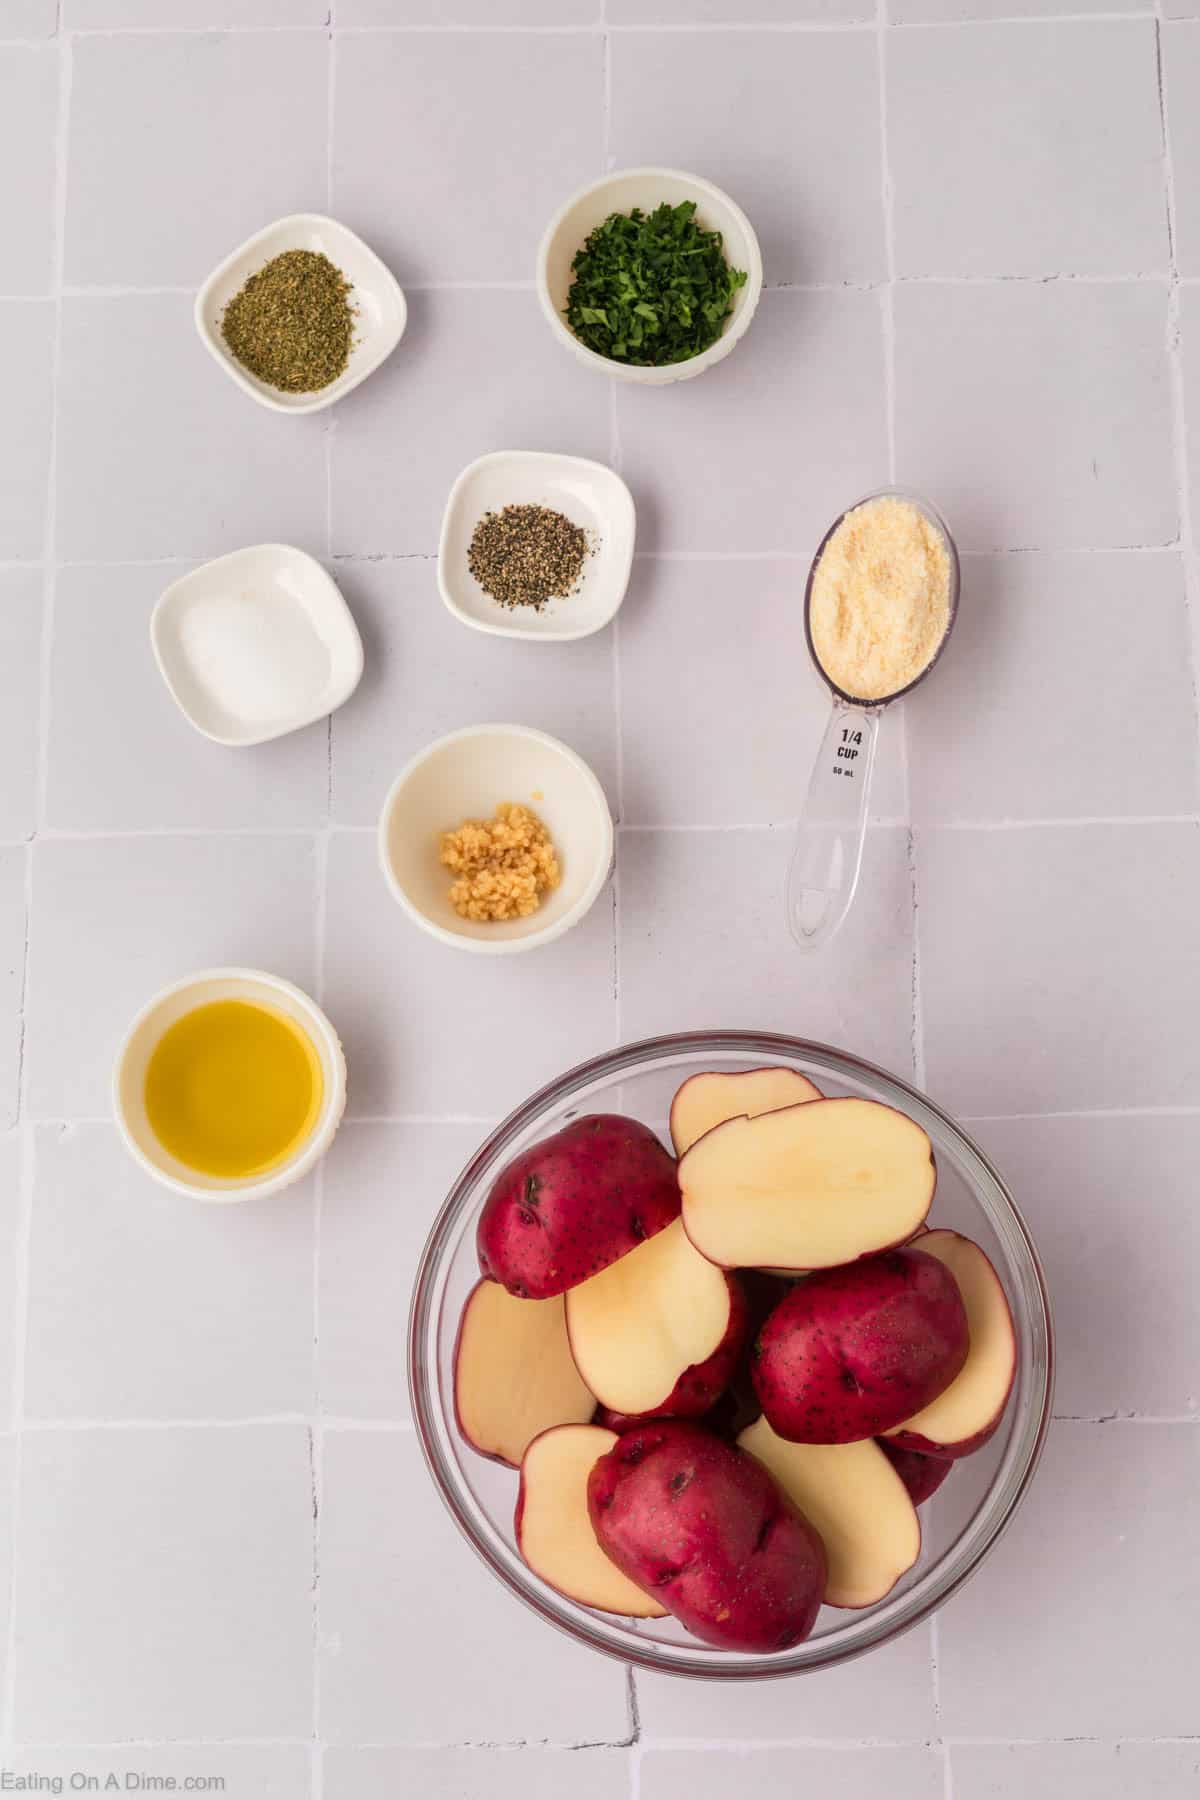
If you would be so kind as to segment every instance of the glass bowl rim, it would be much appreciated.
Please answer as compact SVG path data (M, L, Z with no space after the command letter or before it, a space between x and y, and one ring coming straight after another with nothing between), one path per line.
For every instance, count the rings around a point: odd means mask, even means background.
M651 1672L711 1680L780 1678L838 1666L896 1639L931 1615L974 1574L1010 1525L1040 1462L1052 1418L1055 1354L1051 1301L1040 1256L1011 1191L987 1155L947 1112L910 1083L866 1059L822 1043L781 1033L749 1030L704 1030L648 1037L586 1059L539 1088L489 1132L453 1184L428 1233L414 1281L407 1336L408 1385L414 1428L435 1487L467 1543L508 1591L558 1631L600 1653ZM475 1525L460 1497L460 1482L443 1457L437 1438L437 1408L422 1349L447 1240L469 1204L480 1174L547 1110L599 1079L617 1079L662 1058L727 1052L812 1059L859 1080L878 1081L899 1091L919 1111L925 1109L986 1173L1004 1204L1032 1276L1046 1358L1041 1393L1024 1428L1022 1452L1007 1477L1007 1495L988 1528L940 1581L936 1576L958 1545L941 1554L920 1585L929 1589L915 1599L912 1592L885 1601L865 1615L862 1640L813 1657L813 1638L787 1652L761 1656L661 1645L628 1632L629 1642L612 1643L603 1636L607 1616L541 1596L531 1583L519 1582ZM1003 1464L958 1542L970 1536L987 1501L1002 1484ZM1018 1431L1019 1416L1010 1432L1007 1461Z

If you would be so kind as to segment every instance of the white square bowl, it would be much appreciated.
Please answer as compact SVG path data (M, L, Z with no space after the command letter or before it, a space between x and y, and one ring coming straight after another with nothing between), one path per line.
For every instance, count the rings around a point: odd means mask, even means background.
M438 586L448 610L465 625L495 635L563 642L583 638L603 629L616 614L628 586L635 541L635 506L627 484L608 466L583 458L532 451L499 451L481 457L462 471L451 490L443 520L438 555ZM484 514L513 504L545 506L562 513L587 532L591 551L585 560L579 586L570 596L549 601L540 611L530 607L506 607L487 594L468 568L468 551L474 529Z
M354 389L384 361L400 341L407 322L407 306L402 288L376 254L352 231L331 218L316 214L295 214L280 219L251 236L220 263L200 288L193 310L197 329L205 346L234 382L264 406L282 413L308 414L324 409ZM296 248L324 254L353 286L351 303L356 310L355 338L345 371L327 386L311 394L289 394L254 377L227 348L219 326L224 309L251 277L276 256Z
M309 724L335 710L354 692L364 667L361 638L345 600L333 580L314 558L292 546L266 544L238 550L202 565L170 585L160 597L151 619L151 642L157 664L170 693L190 723L205 736L224 746L243 747L267 741Z

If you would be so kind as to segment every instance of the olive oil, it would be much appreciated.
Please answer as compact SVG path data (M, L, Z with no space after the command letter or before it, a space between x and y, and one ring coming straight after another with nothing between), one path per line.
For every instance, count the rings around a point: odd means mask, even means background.
M145 1086L145 1106L150 1126L166 1150L188 1167L211 1177L242 1179L268 1172L289 1158L310 1134L320 1112L324 1082L318 1055L308 1035L286 1015L264 1005L231 999L207 1003L183 1015L165 1031L149 1058Z

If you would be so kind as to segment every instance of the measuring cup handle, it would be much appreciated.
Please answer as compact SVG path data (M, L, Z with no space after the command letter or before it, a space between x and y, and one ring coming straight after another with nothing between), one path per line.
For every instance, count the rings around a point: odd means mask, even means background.
M788 878L786 901L789 927L796 944L805 949L821 948L832 940L848 912L860 875L880 714L836 700L815 761L799 825Z

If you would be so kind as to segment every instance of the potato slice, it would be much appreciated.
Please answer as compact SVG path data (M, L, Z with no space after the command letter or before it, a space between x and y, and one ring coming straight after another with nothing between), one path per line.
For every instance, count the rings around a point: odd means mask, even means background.
M650 1598L611 1561L596 1539L588 1510L588 1479L597 1461L617 1442L617 1434L600 1427L582 1424L556 1426L533 1440L522 1459L520 1486L515 1516L515 1533L519 1550L530 1569L568 1598L603 1611L639 1618L660 1618L667 1610Z
M739 1434L738 1446L756 1456L817 1531L825 1546L828 1562L825 1604L846 1608L861 1608L881 1601L920 1555L921 1531L917 1513L900 1476L873 1439L834 1445L794 1444L779 1437L763 1417Z
M675 1095L670 1110L670 1131L677 1156L682 1156L699 1138L725 1121L740 1116L752 1117L821 1098L820 1091L803 1075L787 1067L767 1067L745 1071L698 1073L684 1082Z
M834 1266L905 1242L927 1216L937 1179L930 1140L921 1128L897 1110L867 1099L838 1098L813 1101L751 1118L735 1118L715 1128L693 1146L678 1163L685 1231L700 1253L720 1266L811 1270Z
M959 1285L967 1315L969 1347L966 1361L953 1382L934 1400L914 1416L883 1435L903 1448L947 1458L962 1457L982 1447L994 1433L1004 1414L1015 1373L1017 1356L1015 1332L1005 1291L988 1257L973 1241L953 1231L942 1229L928 1231L919 1241L920 1251L944 1263Z
M485 1278L474 1287L463 1309L454 1356L455 1404L459 1429L466 1440L484 1456L518 1467L530 1441L553 1425L590 1421L596 1405L572 1358L566 1330L563 1297L535 1300L515 1298L496 1282Z
M566 1323L572 1353L582 1378L604 1406L624 1415L651 1413L668 1399L684 1371L707 1360L723 1341L730 1322L731 1293L723 1271L696 1251L678 1220L621 1259L566 1294Z

